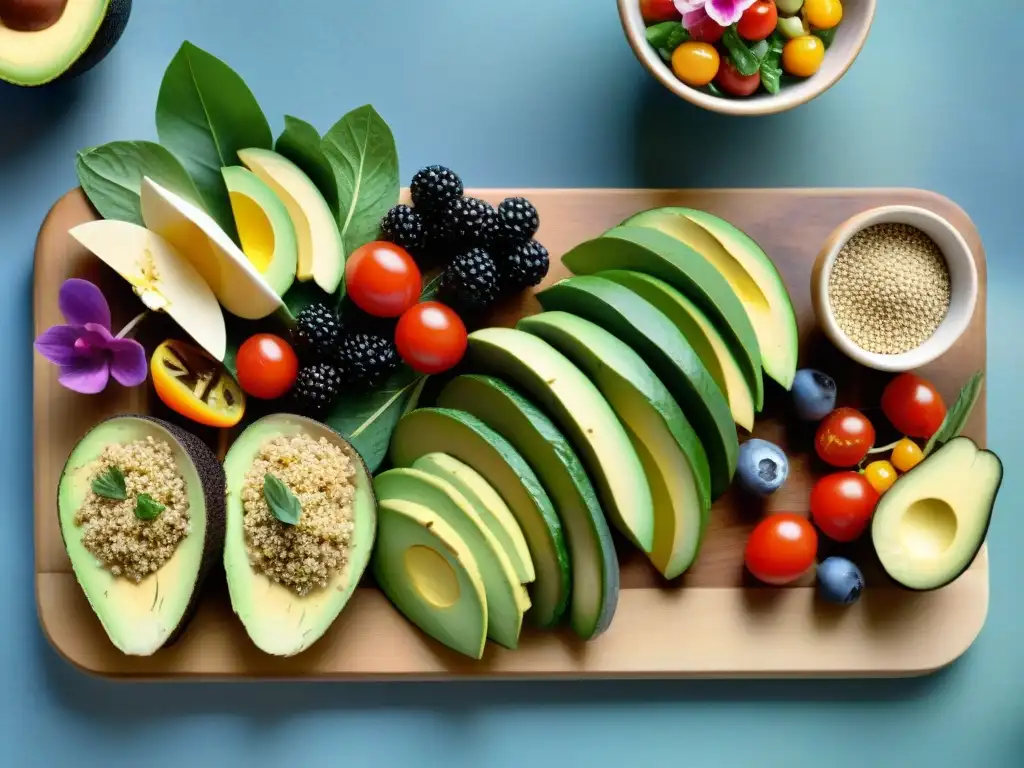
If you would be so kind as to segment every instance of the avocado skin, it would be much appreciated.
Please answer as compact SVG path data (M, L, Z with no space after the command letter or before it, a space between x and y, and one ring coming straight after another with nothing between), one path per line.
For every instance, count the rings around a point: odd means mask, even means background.
M167 647L175 643L182 635L196 612L203 584L212 567L222 556L226 527L225 507L226 495L226 481L223 467L211 449L196 436L177 426L161 419L141 414L121 414L105 419L94 426L90 432L100 429L105 422L127 418L132 418L155 423L168 431L181 446L196 467L202 484L207 523L205 535L203 555L189 602L178 624L165 641L162 647ZM63 528L57 523L65 546ZM60 514L58 501L57 508L58 519ZM62 476L67 470L66 464Z
M87 72L104 60L121 38L126 28L130 18L132 9L132 0L111 0L103 22L92 42L83 54L67 71L52 82L59 82L69 80Z

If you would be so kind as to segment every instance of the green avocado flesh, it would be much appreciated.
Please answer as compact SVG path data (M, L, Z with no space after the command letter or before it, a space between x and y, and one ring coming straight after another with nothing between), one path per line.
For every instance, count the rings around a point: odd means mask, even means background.
M476 418L461 411L443 408L419 408L407 414L399 421L390 443L390 460L395 467L410 467L420 458L431 453L445 453L470 466L500 494L516 518L527 541L537 575L530 589L532 607L528 615L534 624L543 628L555 625L566 611L570 589L569 560L561 524L550 499L536 475L525 460L507 440Z
M478 567L466 544L443 518L430 509L415 503L391 499L380 503L377 539L371 567L375 580L385 595L406 618L426 634L452 649L475 659L481 659L485 646L489 619L484 584Z
M668 283L688 297L708 315L727 342L754 393L758 408L763 402L762 356L756 333L740 299L720 272L698 253L671 236L653 229L635 226L611 229L602 236L579 245L563 257L563 264L576 275L590 275L612 269L632 270L656 277Z
M58 490L59 528L77 580L112 643L126 655L147 656L174 642L184 630L195 609L202 584L224 541L224 474L214 454L201 440L166 422L140 415L125 415L103 420L81 439L73 449L62 472ZM84 546L85 527L75 523L75 516L91 494L92 477L96 474L95 464L107 446L151 438L170 444L176 467L184 479L189 509L189 531L166 563L139 583L124 577L116 577Z
M730 223L707 212L688 208L662 208L641 213L624 222L623 226L641 226L656 229L674 237L704 256L726 279L742 302L757 335L765 372L788 390L792 385L797 366L799 346L796 316L787 289L774 263L754 240Z
M435 476L451 485L468 501L477 518L493 535L509 558L520 582L526 584L534 581L536 577L535 570L526 540L516 519L502 498L486 480L469 466L446 454L436 453L421 457L413 463L413 468Z
M349 601L367 566L373 549L376 525L376 504L370 475L358 454L340 435L322 424L304 417L281 413L263 417L247 427L231 446L224 461L227 483L227 529L224 550L224 565L232 607L255 645L266 653L281 656L292 656L304 651L324 635ZM351 459L355 468L353 511L353 528L347 563L332 576L326 587L302 596L251 567L244 529L244 510L241 496L245 478L265 442L279 436L305 434L317 440L323 438L342 449Z
M993 452L981 449L969 438L956 436L899 479L881 498L872 519L871 538L876 553L886 573L896 582L907 589L923 591L938 589L953 582L969 568L984 543L1003 476L1003 464Z
M284 203L270 187L250 170L237 165L221 169L229 193L234 219L244 253L278 296L283 296L293 284L296 276L298 250L296 230Z
M613 540L595 491L581 462L563 435L547 416L503 381L489 376L459 375L447 383L437 398L438 406L464 410L504 437L530 464L557 510L568 542L572 581L569 611L569 623L573 631L583 639L592 639L608 629L618 603L620 573Z
M432 511L448 524L465 543L479 570L485 587L488 621L487 635L494 641L510 649L517 648L524 613L529 607L529 599L512 566L507 554L493 535L477 518L466 498L447 482L433 475L411 468L397 468L386 471L374 479L374 489L379 499L405 501L418 504Z
M587 319L614 335L637 352L665 385L681 408L703 444L710 465L712 500L717 499L728 489L736 468L739 445L728 402L689 343L667 317L626 287L597 276L580 276L562 280L536 295L545 310L566 312Z
M544 339L578 366L595 384L613 408L626 430L640 458L655 500L654 547L649 555L652 562L666 578L675 578L689 568L699 552L710 510L710 471L705 451L679 406L659 379L636 353L613 335L587 320L562 312L545 312L521 320L517 327Z
M726 397L735 422L748 431L753 431L756 410L760 410L762 404L755 402L755 397L738 364L720 334L707 317L692 301L663 281L645 274L624 270L609 270L596 275L626 287L650 303L672 321L691 345L715 382Z
M586 376L564 356L540 338L512 328L487 328L471 333L462 370L494 375L503 378L527 393L541 405L570 440L596 486L602 505L622 533L646 553L653 548L654 519L653 500L639 459L625 431L607 402Z

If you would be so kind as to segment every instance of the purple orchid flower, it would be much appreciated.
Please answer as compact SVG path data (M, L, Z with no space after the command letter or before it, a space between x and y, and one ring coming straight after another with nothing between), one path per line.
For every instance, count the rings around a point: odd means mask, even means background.
M727 27L738 22L745 11L751 7L756 0L674 0L674 4L683 17L683 25L689 30L697 26L708 17L720 26Z
M73 278L65 281L59 291L59 308L67 324L50 327L35 340L34 347L44 358L60 367L59 383L73 391L85 394L97 394L105 388L111 376L119 383L127 387L137 386L146 380L148 370L145 350L139 342L124 337L141 317L132 322L117 337L110 334L111 317L108 303L99 288L89 281Z

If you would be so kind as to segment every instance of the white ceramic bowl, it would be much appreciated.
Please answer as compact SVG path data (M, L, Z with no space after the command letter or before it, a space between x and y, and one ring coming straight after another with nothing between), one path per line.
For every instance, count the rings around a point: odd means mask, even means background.
M944 218L927 209L910 206L886 206L866 211L848 220L833 232L817 259L812 271L811 284L812 301L819 326L835 346L854 361L873 369L890 372L902 372L920 368L941 356L958 340L968 327L976 307L978 292L978 273L973 254L961 233ZM902 354L886 355L869 352L856 345L839 327L834 316L828 289L830 274L840 251L853 236L871 226L883 223L900 223L915 227L929 236L943 253L950 274L951 288L950 306L946 316L931 337L919 346Z
M620 19L628 41L636 56L648 71L668 89L685 100L713 112L741 116L773 114L787 111L810 101L825 92L841 79L856 59L866 42L875 15L877 0L843 0L844 16L833 43L827 52L821 68L815 75L797 84L784 86L778 94L773 95L761 92L747 99L735 99L716 97L686 85L676 77L671 68L646 40L646 26L640 10L640 0L618 0Z

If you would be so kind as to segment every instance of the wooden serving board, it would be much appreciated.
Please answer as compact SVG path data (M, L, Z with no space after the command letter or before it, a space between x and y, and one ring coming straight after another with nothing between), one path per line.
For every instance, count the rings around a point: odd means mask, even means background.
M790 397L766 378L766 405L755 434L788 447L793 463L788 484L760 510L731 492L715 503L706 542L693 569L676 583L665 584L636 552L621 546L623 590L611 629L588 644L564 632L525 630L519 650L509 651L490 643L482 661L470 660L440 646L410 625L373 586L361 587L330 631L307 652L291 659L271 658L255 648L230 609L222 572L212 575L197 615L179 643L148 658L125 658L108 640L77 584L59 534L55 499L59 473L76 440L101 418L118 413L149 412L180 423L145 386L129 390L112 385L100 396L79 396L58 386L55 368L36 354L34 361L36 591L40 624L51 643L71 664L98 675L135 679L378 679L831 676L908 676L928 673L956 659L971 645L984 624L988 602L988 567L985 549L961 579L939 591L917 595L893 587L880 575L867 546L850 554L864 567L869 586L859 603L846 610L817 602L809 580L788 589L765 589L748 580L742 562L745 538L764 511L807 511L809 486L825 469L814 462L808 433L796 433L785 413ZM886 379L843 359L816 330L809 290L811 264L833 230L853 214L881 204L912 204L934 210L959 228L974 251L982 284L977 310L969 331L946 356L923 371L950 401L973 372L986 367L986 264L978 232L962 210L945 198L920 190L547 190L482 190L474 193L496 203L507 195L524 194L534 202L543 218L539 239L551 250L553 265L546 284L567 275L558 258L570 248L648 207L675 205L697 207L724 217L752 235L775 260L789 288L800 321L801 363L829 371L840 384L840 403L868 407L877 404ZM95 280L111 300L115 323L128 321L141 307L126 284L68 236L68 228L96 217L79 189L59 200L42 225L35 257L35 333L62 321L57 306L57 286L71 275ZM496 312L495 323L507 325L540 306L529 296ZM983 396L965 432L984 445L986 417ZM176 331L146 321L153 340ZM225 435L199 430L199 435L224 449Z

